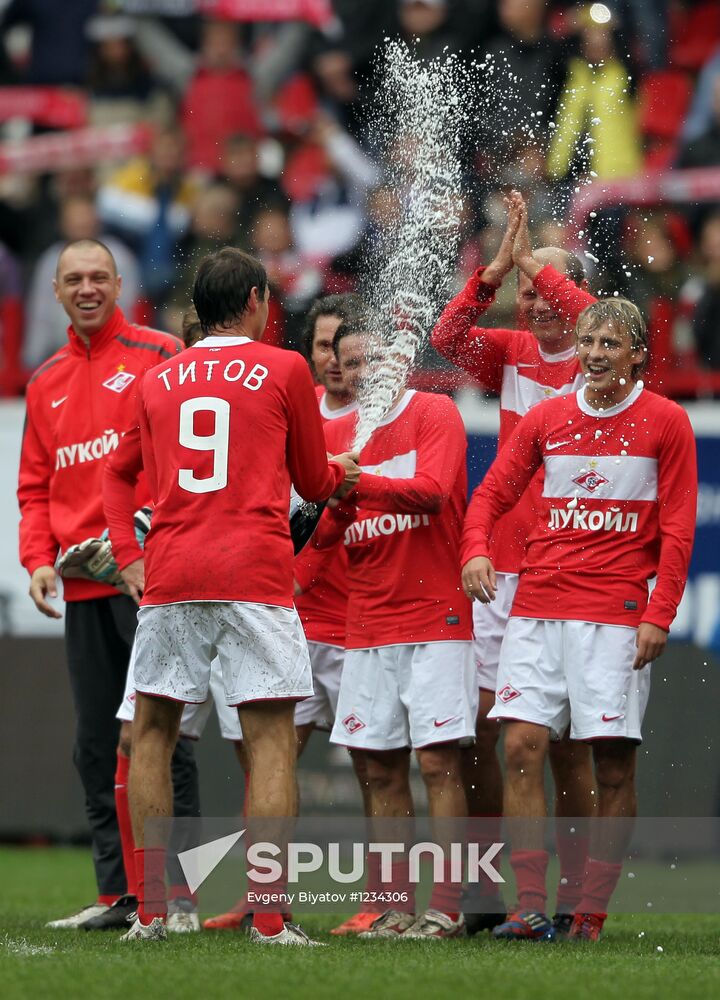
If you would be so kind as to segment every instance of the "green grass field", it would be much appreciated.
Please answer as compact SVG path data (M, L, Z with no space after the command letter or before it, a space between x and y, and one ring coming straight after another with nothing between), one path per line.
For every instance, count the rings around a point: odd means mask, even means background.
M486 936L447 942L371 942L331 939L326 932L338 919L326 915L301 920L306 930L330 946L311 950L260 949L241 935L205 933L188 937L176 936L163 945L121 944L116 934L94 935L83 932L43 930L44 921L70 912L94 898L89 852L71 849L0 849L0 872L3 906L0 921L0 996L7 1000L22 998L103 1000L107 998L162 998L203 1000L246 997L317 998L404 998L486 997L499 1000L546 997L561 1000L711 998L720 995L720 916L614 916L601 942L595 945L500 944Z

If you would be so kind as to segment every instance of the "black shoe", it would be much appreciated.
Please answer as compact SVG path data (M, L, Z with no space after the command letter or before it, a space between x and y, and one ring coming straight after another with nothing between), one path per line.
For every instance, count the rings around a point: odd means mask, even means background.
M506 920L507 914L502 897L489 897L480 895L475 892L466 889L463 894L461 904L466 927L467 936L471 936L486 930L491 931Z
M128 918L137 911L138 903L137 898L133 895L123 895L105 911L81 924L80 928L87 931L128 930L129 922Z
M571 929L573 925L574 917L574 913L556 913L552 919L552 924L555 931L556 940L564 940L568 938Z

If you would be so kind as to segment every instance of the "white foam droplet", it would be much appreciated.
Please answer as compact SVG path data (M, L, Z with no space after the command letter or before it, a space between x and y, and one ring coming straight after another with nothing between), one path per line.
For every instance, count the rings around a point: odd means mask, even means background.
M622 376L619 380L619 384L624 386L626 383L626 379L623 377Z
M576 440L580 440L581 438L581 434L578 433L574 435L574 439Z

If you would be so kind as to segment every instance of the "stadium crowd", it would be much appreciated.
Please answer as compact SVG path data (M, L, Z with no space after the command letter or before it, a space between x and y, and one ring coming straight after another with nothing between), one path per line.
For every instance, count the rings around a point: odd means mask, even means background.
M375 85L377 47L385 37L404 36L427 59L448 50L460 52L474 74L495 74L503 98L501 127L482 110L467 124L462 248L454 281L455 291L498 246L504 229L500 191L518 187L527 197L536 243L583 248L593 289L614 288L636 300L649 319L661 387L671 395L707 395L719 389L720 341L713 322L720 286L720 183L716 172L701 183L677 170L720 169L720 14L713 1L574 5L537 0L382 0L297 3L297 21L264 21L262 3L142 4L88 0L67 5L59 29L51 0L9 0L3 12L0 57L0 297L1 339L0 392L22 393L29 373L63 343L65 323L47 282L60 244L83 237L100 237L112 248L124 279L122 304L130 318L178 334L198 259L226 243L255 252L268 269L274 294L267 341L297 347L303 317L316 295L356 290L363 256L398 215L398 196L384 180L382 157L393 153L369 146L366 113ZM434 385L453 389L460 377L428 349L423 362ZM587 193L617 184L616 204L586 205ZM658 192L658 178L675 171L674 203ZM499 318L510 319L515 305L506 295Z

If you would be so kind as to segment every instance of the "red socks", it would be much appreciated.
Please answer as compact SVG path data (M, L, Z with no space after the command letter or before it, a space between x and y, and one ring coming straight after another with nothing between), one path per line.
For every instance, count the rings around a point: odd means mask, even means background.
M582 894L587 858L589 839L588 835L575 835L558 832L556 834L556 845L560 868L560 881L558 886L556 912L561 913L586 912L577 908Z
M380 878L380 867L381 857L379 853L375 852L369 852L366 856L366 867L367 871L365 891L368 895L382 893L384 888ZM381 913L387 908L383 902L367 900L361 904L359 913Z
M165 883L165 870L166 852L164 848L154 848L140 849L136 848L134 854L137 881L138 915L141 923L148 925L154 917L166 918L167 913L167 901Z
M622 871L622 864L588 858L586 871L581 898L577 907L577 912L603 915L607 913L609 903Z
M510 862L516 877L519 906L519 911L545 912L547 895L546 884L546 875L549 858L547 851L535 850L511 851Z
M127 886L127 893L137 897L137 882L135 870L135 845L131 821L127 788L130 759L118 750L115 778L115 801Z
M444 866L443 881L434 883L428 908L436 910L448 916L453 920L457 920L459 915L462 883L451 881L451 862L445 861Z

